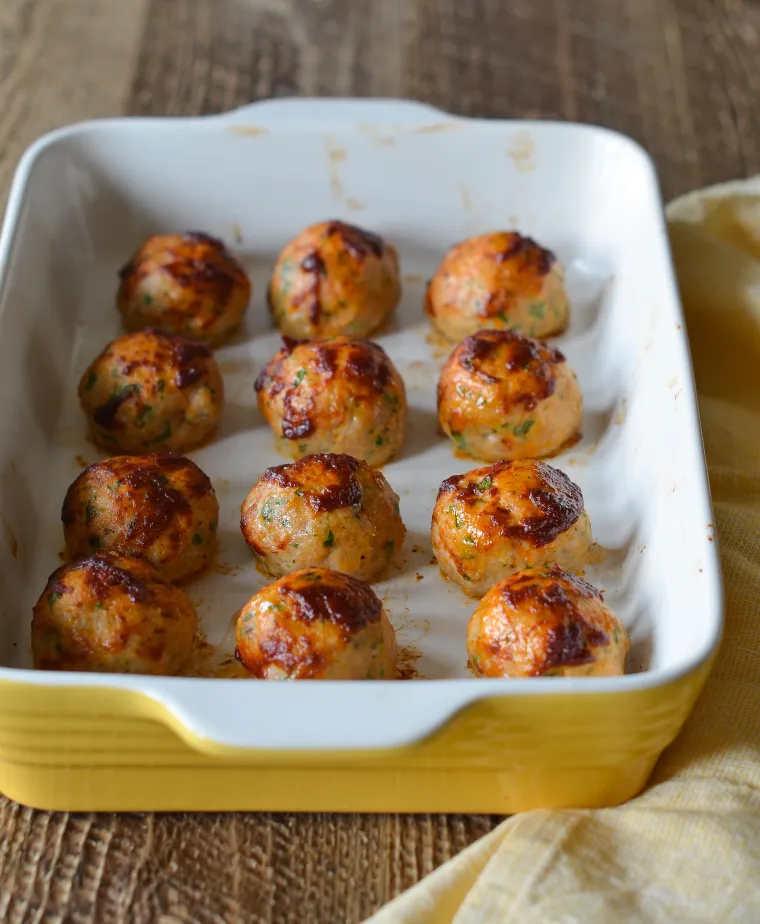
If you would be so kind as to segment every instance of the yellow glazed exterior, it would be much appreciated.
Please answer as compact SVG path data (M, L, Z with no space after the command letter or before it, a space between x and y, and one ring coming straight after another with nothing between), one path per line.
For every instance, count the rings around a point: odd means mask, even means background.
M54 688L9 682L0 682L0 790L16 801L39 808L72 811L225 810L512 813L538 807L604 807L621 803L641 791L662 750L673 740L693 706L710 670L711 661L668 685L618 693L569 695L565 693L491 698L468 706L430 737L409 746L392 750L340 752L246 751L217 745L193 735L156 701L128 691L64 686Z

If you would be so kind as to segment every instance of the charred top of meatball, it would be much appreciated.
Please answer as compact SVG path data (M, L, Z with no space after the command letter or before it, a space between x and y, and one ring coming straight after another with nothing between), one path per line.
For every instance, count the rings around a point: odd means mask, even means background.
M316 390L325 390L340 371L350 385L354 400L373 399L385 393L393 378L393 367L385 351L376 343L366 340L350 340L343 337L321 340L299 341L284 336L283 346L257 377L254 388L258 392L265 391L271 399L283 391L282 435L287 439L296 440L311 434L316 429L311 415L314 408L313 401L308 395ZM297 358L301 363L301 367L292 380L286 380L282 366L287 358Z
M136 287L143 277L154 270L147 262L155 258L161 259L171 248L171 260L162 259L163 272L168 273L177 285L190 291L202 291L221 304L226 304L236 285L248 287L249 281L236 259L221 240L200 231L189 231L185 233L150 237L118 273L123 289L128 290Z
M307 456L295 462L268 468L262 476L263 480L280 486L293 488L302 496L306 498L315 513L328 512L343 508L357 507L361 505L363 497L363 489L358 473L362 467L369 470L369 466L347 454L325 453Z
M78 520L77 504L85 504L85 523L93 521L98 514L91 497L101 488L110 492L111 512L115 517L126 521L124 536L129 543L137 547L146 548L178 517L185 516L190 519L192 515L191 502L214 492L210 478L190 459L169 452L148 454L144 456L118 456L89 465L70 486L64 500L61 517L64 527L72 525ZM83 491L89 495L90 499L81 499ZM181 483L181 492L171 482ZM129 515L119 518L120 509Z
M523 540L538 548L549 544L578 520L584 508L582 490L564 472L538 460L521 460L510 462L501 462L444 480L439 489L437 501L446 496L452 504L461 504L468 513L482 523L483 538L490 535ZM536 512L515 522L514 513L502 505L503 491L496 482L502 472L514 476L514 489L510 484L510 490L518 491L530 500Z
M609 646L611 639L609 634L588 621L582 609L582 600L602 600L602 593L592 585L556 566L540 571L524 571L502 581L487 596L497 596L506 608L520 614L521 620L516 623L515 631L519 633L524 623L535 642L525 649L535 652L534 675L539 676L556 668L582 665L596 660L592 649ZM497 653L505 643L496 622L490 646ZM488 636L488 622L483 629ZM486 647L490 640L486 637Z
M530 411L555 392L556 386L555 366L565 361L564 355L558 350L511 330L483 330L467 338L455 349L447 364L446 369L439 383L439 403L446 384L446 374L455 378L461 369L467 377L486 387L498 386L498 398L504 411L509 412L519 405Z
M312 568L296 572L281 579L277 583L279 595L285 597L296 618L306 623L328 622L340 627L349 635L356 633L366 626L380 621L383 610L381 601L367 585L347 575L322 569Z

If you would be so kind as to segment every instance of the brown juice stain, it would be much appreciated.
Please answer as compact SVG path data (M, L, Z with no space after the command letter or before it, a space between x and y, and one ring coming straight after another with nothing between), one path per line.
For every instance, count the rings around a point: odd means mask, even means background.
M225 679L256 679L235 656L235 626L240 610L233 614L223 637L217 645L213 645L207 641L202 630L198 632L190 658L180 673L180 676Z
M348 197L346 201L346 205L349 210L357 211L366 209L366 205L359 200L353 197Z
M512 161L515 167L518 172L531 172L535 167L534 159L535 143L529 133L524 131L516 133L513 137L511 147L507 149L507 155Z
M2 518L4 535L6 543L14 560L18 560L20 553L20 546L18 541L12 528L4 518Z
M449 341L439 332L435 329L431 329L426 336L425 340L432 349L434 359L441 359L448 358L455 346Z
M432 134L451 131L461 131L462 127L459 123L453 122L441 122L422 126L413 130L414 132L422 134Z
M343 190L340 174L340 164L347 159L347 151L343 148L333 148L327 138L325 142L326 155L328 163L330 185L334 198L338 199L342 198Z
M416 663L421 656L421 652L413 645L399 647L397 654L397 664L398 680L405 680L424 679L416 667Z
M212 565L214 572L224 575L237 575L243 570L243 566L239 565L234 566L224 562L217 562Z
M227 361L219 363L220 371L225 374L234 375L244 373L250 369L249 364L243 361Z
M239 223L235 222L232 227L235 244L239 246L243 244L244 240L243 232L241 227Z
M586 559L588 565L600 564L604 562L610 554L610 550L597 543L593 543L589 549Z
M406 284L413 284L422 283L425 279L424 274L414 273L412 274L407 274L402 277L402 282Z
M424 579L424 575L420 573L416 573L415 577L417 582L419 582L423 580Z
M74 464L82 469L87 468L90 464L81 454L77 454L74 459Z
M268 129L260 126L249 125L228 126L227 131L232 134L242 137L256 137L268 134Z

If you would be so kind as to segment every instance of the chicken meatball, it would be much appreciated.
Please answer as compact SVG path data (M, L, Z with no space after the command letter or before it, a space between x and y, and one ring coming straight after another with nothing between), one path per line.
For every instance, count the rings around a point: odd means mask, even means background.
M601 592L590 584L555 565L551 568L521 571L496 584L482 599L469 621L467 636L467 648L470 666L475 675L487 677L592 676L623 675L630 642L624 625L603 601Z
M523 460L514 462L502 462L447 479L441 485L433 513L431 536L433 550L443 574L460 585L471 596L482 596L497 582L517 571L557 563L568 569L579 570L586 564L592 540L590 521L584 506L582 492L563 472L537 460Z
M541 338L561 332L568 324L569 308L564 283L564 270L553 254L529 238L515 232L495 232L473 237L452 247L447 253L428 286L426 298L426 311L433 325L449 340L458 341L484 328L513 329L524 334Z
M198 446L207 440L217 428L223 406L223 382L220 370L207 345L152 330L147 330L122 336L112 341L84 372L79 387L79 400L89 423L90 438L98 445L110 451L137 454L159 450L182 452Z
M399 450L403 441L406 412L406 399L403 381L388 356L380 346L368 341L351 341L343 336L332 339L298 343L284 337L284 346L261 372L255 384L260 409L276 436L277 449L284 455L296 459L308 454L332 452L345 453L375 466L383 464Z
M241 529L246 541L266 572L276 577L304 567L318 567L336 570L364 581L377 577L402 545L406 531L399 512L399 499L382 474L365 463L345 454L319 454L305 457L295 462L267 469L244 501L241 511Z
M121 280L117 297L117 304L127 330L133 331L151 327L165 332L203 341L215 346L227 339L239 325L251 297L251 283L243 268L227 249L223 242L201 232L188 232L183 234L160 235L149 238L119 273Z
M487 461L508 460L546 456L556 452L579 433L582 415L582 396L577 378L561 352L512 331L483 330L469 337L455 349L444 367L438 385L438 413L440 426L460 453Z
M370 588L354 578L340 572L309 567L283 577L256 593L241 610L236 623L236 652L243 665L257 677L264 679L393 679L397 676L395 634L380 600Z
M121 456L94 463L84 470L68 489L62 509L62 519L67 549L72 558L90 555L94 550L146 558L167 581L178 581L198 572L211 562L215 553L219 506L210 480L195 463L184 457L166 453L141 456Z
M400 297L398 257L395 248L377 235L340 221L328 221L309 227L288 243L279 256L268 289L268 298L273 318L283 334L296 338L307 339L340 335L365 337L374 332L395 309Z
M193 649L198 622L196 611L184 593L163 579L148 561L114 554L98 554L58 568L51 576L33 611L32 646L35 667L42 669L168 675L176 674L188 660Z

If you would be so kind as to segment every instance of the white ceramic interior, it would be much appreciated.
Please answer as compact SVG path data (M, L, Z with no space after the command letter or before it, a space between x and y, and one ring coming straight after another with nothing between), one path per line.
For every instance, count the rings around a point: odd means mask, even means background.
M662 683L693 668L710 654L720 634L720 580L688 348L671 267L655 173L647 155L633 141L609 131L581 125L462 120L418 104L389 101L288 101L259 103L223 116L184 120L114 120L73 126L43 138L25 155L14 182L0 246L0 518L0 678L37 683L128 687L163 701L196 733L214 741L260 748L371 747L405 743L435 728L462 705L483 695L537 695L562 688L569 695ZM238 530L240 503L265 467L282 462L255 403L253 379L280 343L265 306L265 286L278 251L303 225L340 217L377 232L397 244L405 294L393 328L378 338L406 380L410 412L404 452L383 470L400 497L408 534L405 551L389 579L378 585L402 644L418 650L417 671L431 682L370 683L295 683L43 673L30 671L30 611L63 550L59 508L68 485L86 462L102 457L87 441L75 389L85 365L120 329L114 302L118 269L148 234L193 228L224 238L241 256L254 278L254 294L242 334L219 352L228 399L219 438L191 456L211 476L222 504L219 559L230 573L213 570L187 589L200 610L209 641L229 640L230 618L264 582ZM421 309L425 282L450 244L475 233L516 227L555 251L566 266L573 311L571 327L557 342L577 370L586 400L582 442L552 461L582 486L597 542L609 550L604 561L587 572L628 626L633 641L626 678L475 681L466 670L465 627L475 604L432 565L428 525L440 480L478 465L455 457L449 442L436 433L435 382L446 353L433 341Z

